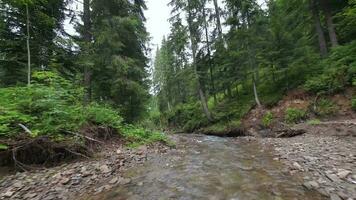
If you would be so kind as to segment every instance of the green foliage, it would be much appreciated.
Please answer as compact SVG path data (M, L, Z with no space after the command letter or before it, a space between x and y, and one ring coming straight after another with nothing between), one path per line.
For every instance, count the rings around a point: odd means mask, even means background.
M153 131L149 131L143 128L136 127L132 125L124 125L121 129L122 133L130 143L130 147L135 147L139 146L143 144L150 144L156 142L162 142L169 145L172 145L172 142L168 140L166 136L162 133L157 132Z
M287 108L285 112L285 120L286 122L291 124L294 123L300 122L302 120L306 118L306 112L303 110L295 108Z
M0 144L0 150L7 150L8 148L8 146L3 144Z
M307 124L312 125L317 125L321 123L322 122L318 119L311 119L313 120L309 120L307 123Z
M305 83L304 88L308 91L315 93L333 93L338 92L344 90L346 86L351 86L356 76L356 41L355 41L347 45L334 48L329 58L324 61L325 69L319 76L315 76L311 78Z
M265 113L262 119L262 125L266 127L269 127L273 121L273 116L272 112L268 111L269 112Z
M38 72L33 75L35 83L30 87L10 87L0 89L0 100L2 103L0 109L0 135L12 137L22 132L19 124L22 124L29 128L34 135L49 135L55 137L69 131L77 131L86 124L93 123L118 128L122 120L118 113L107 107L95 104L84 107L81 103L82 96L81 89L76 88L66 80L51 72Z
M317 108L314 111L317 115L322 116L328 116L334 114L336 112L337 106L330 100L323 98L317 101L315 107Z
M355 112L356 110L356 98L353 98L351 101L352 108Z

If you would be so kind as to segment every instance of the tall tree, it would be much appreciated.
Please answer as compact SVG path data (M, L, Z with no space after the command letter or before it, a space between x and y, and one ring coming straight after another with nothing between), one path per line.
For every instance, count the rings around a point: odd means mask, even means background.
M324 34L320 21L319 10L317 5L317 1L315 0L310 0L310 4L311 10L313 17L315 25L315 29L318 37L318 41L319 45L320 53L322 57L326 57L327 53L327 47L325 38Z
M333 47L334 47L338 46L338 42L337 35L335 30L335 26L333 22L333 17L332 12L330 6L330 0L320 0L321 6L323 9L325 17L328 30L330 40Z
M91 32L91 25L90 4L90 0L84 0L83 7L83 22L84 24L83 37L86 44L86 48L85 51L88 51L92 39ZM92 72L89 65L88 67L88 64L85 64L84 67L84 86L85 90L84 99L84 103L86 104L90 103L92 94L91 81L91 75Z

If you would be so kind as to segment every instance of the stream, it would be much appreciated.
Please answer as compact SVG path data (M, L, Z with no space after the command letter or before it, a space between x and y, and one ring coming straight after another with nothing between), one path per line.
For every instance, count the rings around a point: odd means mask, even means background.
M220 138L220 137L196 135L180 135L173 138L177 144L177 149L163 156L156 155L152 155L144 165L131 168L125 172L124 177L132 179L129 184L115 188L110 191L88 198L94 200L104 199L109 200L131 199L141 199L156 200L177 199L186 200L195 199L223 200L268 199L275 200L290 199L313 200L324 199L319 193L307 190L301 186L301 177L288 175L285 172L285 167L278 161L273 160L273 155L271 151L267 151L261 148L257 142L244 139Z

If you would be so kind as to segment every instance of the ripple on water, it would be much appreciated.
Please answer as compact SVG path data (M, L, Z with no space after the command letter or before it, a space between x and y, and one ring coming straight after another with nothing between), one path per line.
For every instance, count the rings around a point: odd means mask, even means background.
M95 200L108 199L150 199L154 200L159 199L179 199L183 200L198 199L209 199L213 200L228 199L232 200L249 199L269 199L273 200L290 199L313 200L324 199L317 192L307 191L301 186L299 177L290 177L282 173L283 166L278 162L273 160L272 156L267 152L263 152L256 142L249 142L242 140L237 142L232 139L209 136L190 136L185 135L177 137L182 137L178 146L185 146L186 150L179 153L170 153L162 157L156 156L142 166L135 167L127 171L125 176L133 180L129 185L119 187L112 190L90 198Z

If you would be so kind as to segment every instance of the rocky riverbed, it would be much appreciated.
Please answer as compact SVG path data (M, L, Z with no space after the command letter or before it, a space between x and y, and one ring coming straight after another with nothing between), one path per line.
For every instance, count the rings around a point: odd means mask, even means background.
M304 186L308 189L314 189L333 200L351 200L356 199L356 137L350 136L338 136L327 134L325 135L312 133L309 130L305 135L287 139L277 138L259 139L260 143L264 146L268 147L273 146L275 150L275 160L279 160L289 166L289 173L294 174L298 173L304 175Z
M252 137L234 138L223 138L199 135L175 135L171 137L177 144L177 149L172 149L160 144L145 146L135 149L129 149L119 144L111 144L94 158L47 169L42 169L11 175L0 180L0 199L29 199L33 200L76 199L133 199L259 199L311 199L356 200L356 138L353 133L356 129L354 124L332 126L328 127L302 127L308 131L303 135L291 138L256 138Z
M30 172L19 173L5 177L0 182L0 199L18 199L41 200L70 199L76 199L82 195L91 194L96 194L112 188L119 185L124 185L130 183L130 179L122 177L122 171L134 166L140 165L146 161L149 156L154 154L161 155L168 151L168 147L158 144L148 147L144 146L134 150L126 148L120 145L108 145L100 154L96 155L96 159L91 159L69 164L65 164L54 168L37 170Z

